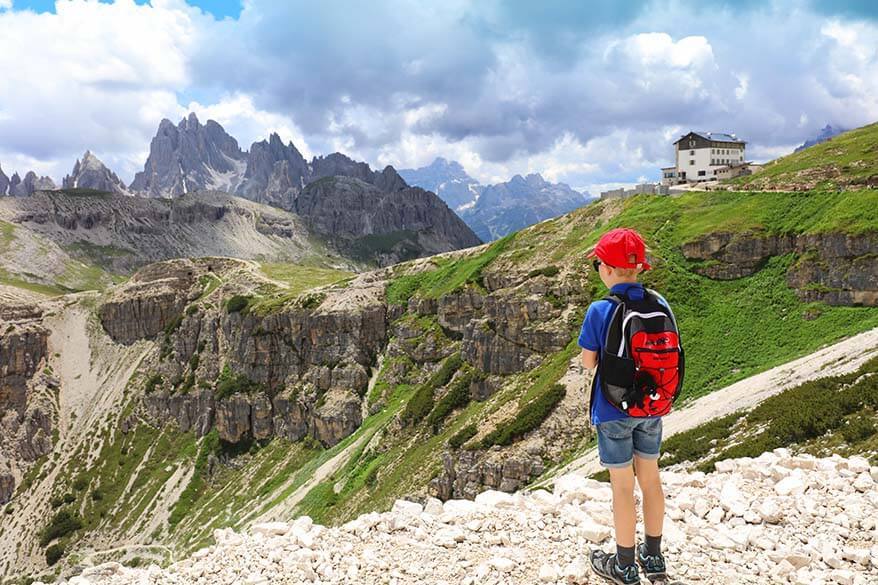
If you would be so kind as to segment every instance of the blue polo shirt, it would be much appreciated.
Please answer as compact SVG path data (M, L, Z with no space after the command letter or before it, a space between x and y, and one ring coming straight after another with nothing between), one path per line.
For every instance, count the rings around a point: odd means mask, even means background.
M585 315L578 341L579 346L590 351L596 351L600 355L615 304L611 301L601 299L591 303ZM626 413L613 406L602 394L599 375L596 370L596 386L594 401L590 415L592 424L596 424L630 417ZM632 283L621 283L614 285L609 292L627 296L633 300L643 299L644 291L643 283L636 282ZM667 307L669 303L659 294L659 301Z

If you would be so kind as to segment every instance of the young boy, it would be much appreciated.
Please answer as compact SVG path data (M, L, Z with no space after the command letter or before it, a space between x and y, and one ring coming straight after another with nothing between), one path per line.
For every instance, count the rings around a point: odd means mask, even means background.
M662 417L633 417L611 404L602 393L600 383L597 379L590 417L597 430L600 462L609 472L613 495L613 511L616 541L616 554L608 554L596 549L591 556L592 567L598 574L615 583L628 584L639 583L638 563L647 576L653 579L663 577L666 570L661 548L664 511L664 496L658 468L658 462L662 433ZM605 233L587 257L594 258L593 265L609 292L635 300L643 299L645 288L637 280L637 275L651 266L646 262L644 241L635 230L618 228ZM582 350L582 363L589 369L597 367L614 307L612 300L598 300L589 305L578 342ZM634 496L635 471L642 492L645 539L635 550L636 515ZM667 302L659 295L658 301L667 307Z

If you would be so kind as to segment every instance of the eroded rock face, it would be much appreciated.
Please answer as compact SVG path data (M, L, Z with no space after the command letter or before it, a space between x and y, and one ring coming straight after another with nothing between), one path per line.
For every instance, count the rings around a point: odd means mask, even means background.
M463 340L461 344L461 355L468 363L489 374L509 374L530 369L539 364L543 356L563 349L570 340L570 331L558 321L560 310L556 309L543 298L533 296L521 297L496 293L482 298L472 294L466 294L440 301L439 317L441 322L454 329L462 326Z
M545 467L539 457L524 453L511 454L499 451L485 455L478 452L464 450L455 455L448 453L443 454L443 471L440 476L431 481L430 487L433 494L440 499L463 498L471 499L486 489L495 489L505 492L513 492L527 485L530 481L543 473Z
M482 243L468 226L458 217L433 193L417 188L404 188L392 191L387 191L357 178L336 176L322 178L307 185L295 201L293 211L302 216L313 231L333 241L341 248L356 254L368 251L382 267L407 259L474 246ZM379 242L375 236L383 236Z
M216 402L212 390L204 390L181 395L169 395L167 391L147 394L143 397L143 403L147 416L158 424L172 420L176 422L181 432L187 432L191 430L199 437L203 436L209 432L213 426L216 415Z
M48 330L36 321L26 321L13 324L0 320L0 411L11 409L22 415L26 406L27 381L34 375L47 353Z
M330 446L336 444L343 438L354 432L362 422L361 409L361 402L357 396L344 389L334 388L328 391L324 404L317 409L313 418L312 436L325 445Z
M203 260L178 260L153 264L143 268L121 289L99 307L99 315L102 326L114 341L129 344L140 339L154 338L174 321L183 317L183 308L201 292L197 284L199 278L230 267L239 261L220 259Z
M291 441L297 441L306 436L308 431L307 411L303 405L293 398L281 396L276 396L272 401L273 423L274 433L278 436Z
M0 307L0 462L4 468L0 475L0 504L10 501L15 489L14 475L6 469L8 462L14 467L34 461L52 450L52 405L44 395L47 386L57 388L57 380L42 371L47 355L47 344L49 332L40 321L42 314L39 308L29 305L11 306Z
M251 420L251 403L247 396L240 395L234 395L218 402L216 417L216 427L220 438L231 443L236 443L245 438L250 430Z
M878 233L873 232L856 235L837 233L775 236L762 236L750 233L738 234L719 232L704 236L682 245L682 252L687 259L709 261L694 270L708 277L724 280L752 275L772 256L794 252L801 255L787 273L787 281L803 301L821 301L837 305L878 306Z
M0 472L0 505L4 504L10 501L15 489L15 480L11 473L4 472Z

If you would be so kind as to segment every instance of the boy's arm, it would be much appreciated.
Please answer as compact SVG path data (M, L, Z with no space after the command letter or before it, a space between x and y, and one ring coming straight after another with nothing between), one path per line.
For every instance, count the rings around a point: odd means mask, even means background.
M578 342L579 345L582 349L581 356L581 360L584 367L590 369L596 367L598 360L598 351L600 348L600 334L602 317L596 307L596 303L592 303L589 307L584 318Z
M585 349L583 349L581 353L581 358L583 366L588 369L591 369L597 366L598 358L598 352Z

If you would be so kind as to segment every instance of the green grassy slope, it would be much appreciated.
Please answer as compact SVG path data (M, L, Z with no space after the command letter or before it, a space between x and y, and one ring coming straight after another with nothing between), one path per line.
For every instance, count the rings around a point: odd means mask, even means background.
M825 189L878 187L878 122L835 136L830 140L769 162L762 171L750 176L737 178L729 182L740 187L793 190L821 188Z
M806 452L817 456L867 454L874 466L878 463L878 358L873 358L851 374L821 378L784 391L746 412L737 412L673 436L664 443L663 466L679 463L705 471L712 471L716 462L725 459L741 457L755 457L763 452L784 446L796 452Z

